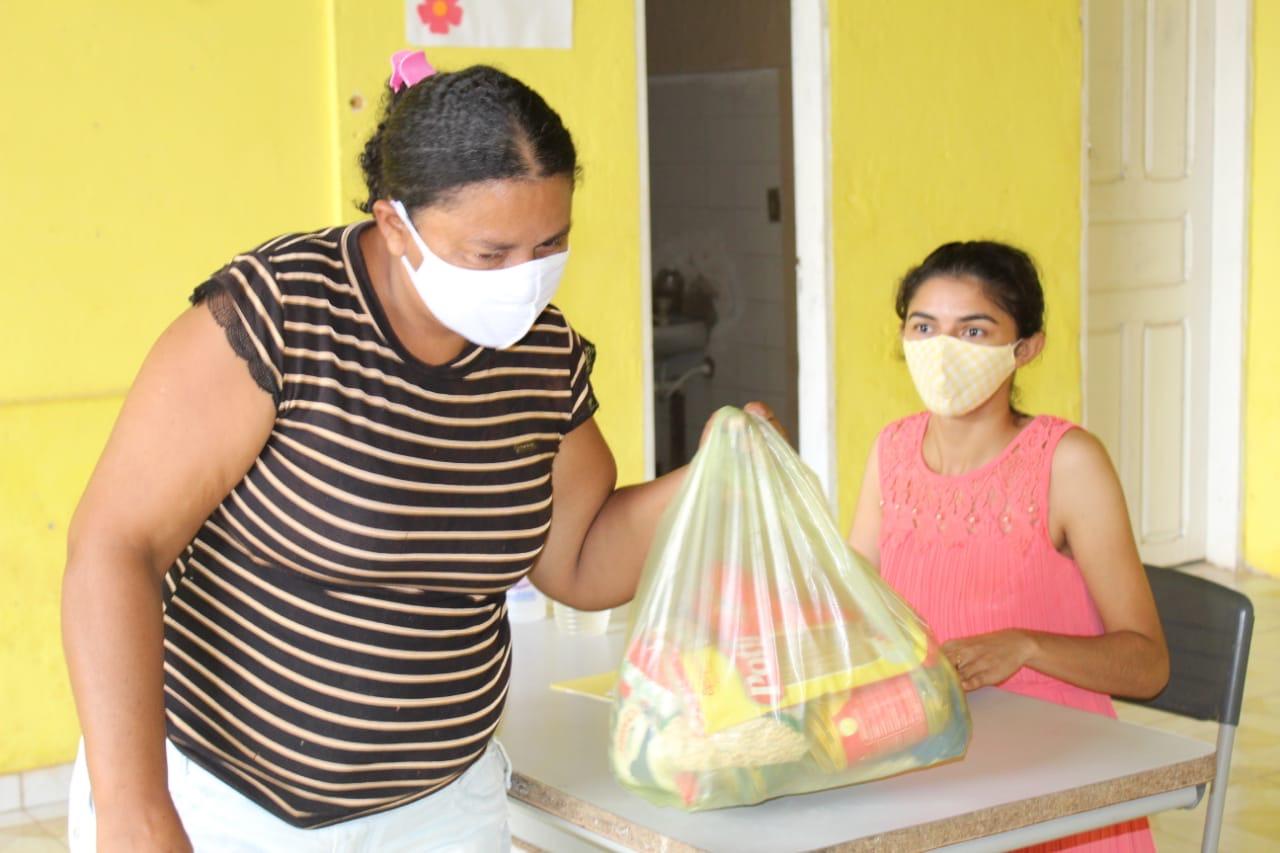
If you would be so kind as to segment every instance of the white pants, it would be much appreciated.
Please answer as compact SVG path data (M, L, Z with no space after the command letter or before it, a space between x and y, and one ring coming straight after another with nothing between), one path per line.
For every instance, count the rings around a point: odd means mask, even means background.
M484 755L459 778L433 795L395 809L316 830L293 827L243 796L167 743L168 784L171 797L196 853L208 851L315 853L345 851L447 851L451 853L504 853L511 848L506 793L510 780L510 765L502 746L494 739ZM68 841L72 853L93 853L96 849L96 819L82 741L70 784L68 807Z

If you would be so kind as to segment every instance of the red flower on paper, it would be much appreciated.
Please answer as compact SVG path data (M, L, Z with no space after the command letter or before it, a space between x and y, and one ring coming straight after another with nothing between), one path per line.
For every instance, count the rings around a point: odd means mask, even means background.
M463 10L459 5L459 0L425 0L417 6L417 11L422 23L428 27L431 33L439 35L447 34L450 28L459 25L462 19Z

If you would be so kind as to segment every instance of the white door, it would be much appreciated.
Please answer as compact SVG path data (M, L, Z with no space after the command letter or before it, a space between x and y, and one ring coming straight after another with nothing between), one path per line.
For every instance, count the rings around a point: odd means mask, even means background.
M1086 0L1088 168L1085 424L1105 443L1119 471L1144 562L1171 565L1204 558L1206 489L1212 141L1213 0Z

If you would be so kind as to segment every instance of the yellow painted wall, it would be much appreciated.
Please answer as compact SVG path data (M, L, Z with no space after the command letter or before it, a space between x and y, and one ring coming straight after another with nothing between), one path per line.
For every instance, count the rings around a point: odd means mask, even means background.
M1280 389L1280 339L1271 328L1276 318L1280 318L1280 2L1261 0L1254 5L1254 90L1250 248L1246 371L1245 460L1245 560L1250 566L1280 576L1280 493Z
M10 249L8 273L0 283L0 362L12 367L0 374L0 679L0 774L70 759L78 731L60 649L58 603L67 521L115 416L122 396L153 338L183 307L191 288L232 254L279 233L358 219L352 200L363 195L355 158L374 117L389 54L403 46L403 6L395 0L278 0L175 0L166 4L73 3L22 5L0 27L0 79L23 82L6 90L6 119L0 127L0 228ZM600 346L595 382L603 404L600 419L627 481L643 474L639 226L634 7L629 0L578 3L573 51L434 51L431 58L446 69L482 61L500 65L535 86L562 114L577 139L586 174L575 205L575 254L560 302L579 328ZM348 99L359 91L368 105L353 112Z
M337 215L336 142L329 69L332 57L325 0L171 0L165 3L7 3L0 29L0 79L5 80L5 115L0 124L0 231L5 237L6 270L0 286L0 508L0 773L70 760L78 730L60 650L58 603L67 521L113 421L122 395L153 338L182 309L190 289L234 253L281 232L324 225Z
M265 6L245 0L183 1L134 13L79 0L54 7L26 7L0 34L0 69L29 84L10 90L9 113L33 119L2 126L0 226L22 250L2 287L6 309L0 356L27 367L0 376L0 587L0 674L18 690L0 708L0 773L69 757L76 729L57 642L57 596L66 521L127 384L151 339L178 310L191 285L231 253L277 232L354 218L362 189L354 159L375 118L389 53L403 46L401 6L396 0L294 0ZM900 273L941 240L986 235L1019 242L1038 256L1049 288L1051 348L1043 364L1023 377L1027 408L1078 416L1079 89L1081 40L1074 1L938 3L921 0L844 0L832 5L839 423L842 500L847 516L870 440L882 423L917 406L895 348L892 287ZM601 351L595 380L604 404L600 419L629 482L643 473L641 355L634 6L630 0L578 3L571 51L435 50L431 59L446 69L490 61L527 80L561 111L579 144L586 175L575 203L575 258L559 302ZM45 82L79 74L76 85L57 88L56 110Z
M0 78L10 81L0 136L0 229L9 240L9 273L0 284L0 425L0 774L69 759L77 730L58 643L58 591L67 519L144 350L198 281L231 253L279 232L353 219L362 190L355 157L374 120L389 53L403 46L401 6L396 0L177 0L164 4L72 3L16 6L0 29ZM1082 50L1078 0L841 0L831 4L839 465L842 517L848 519L870 443L883 423L919 407L898 353L891 295L897 278L935 245L949 239L992 237L1021 244L1040 260L1048 295L1050 346L1041 363L1020 377L1025 409L1079 418L1080 97ZM628 482L642 476L638 168L633 0L583 0L576 5L575 46L571 51L435 50L431 59L446 69L487 61L518 75L544 94L574 131L586 172L575 206L575 255L559 303L601 350L595 381L604 405L600 418ZM1280 7L1264 1L1255 7L1255 95L1250 317L1280 317L1280 156ZM1272 428L1280 417L1280 338L1249 334L1247 372L1246 560L1279 574L1280 446Z
M1081 413L1079 353L1082 33L1078 0L893 0L842 0L831 4L833 199L836 292L837 448L842 520L850 519L866 459L878 430L888 421L921 408L899 353L893 298L897 279L936 246L953 239L995 238L1023 246L1039 261L1046 290L1049 344L1040 362L1020 374L1023 409L1079 419Z
M573 255L557 302L573 324L599 347L594 382L602 407L597 418L618 460L621 482L637 481L643 477L643 419L638 148L635 11L632 0L578 0L574 12L574 47L570 50L512 50L434 49L427 53L434 65L449 71L478 63L495 65L533 86L560 114L573 135L586 174L575 196L572 239ZM403 4L397 0L336 0L338 90L342 107L339 117L344 215L356 215L353 203L366 194L356 159L375 124L392 52L404 47ZM349 106L352 95L361 95L366 106L356 111Z

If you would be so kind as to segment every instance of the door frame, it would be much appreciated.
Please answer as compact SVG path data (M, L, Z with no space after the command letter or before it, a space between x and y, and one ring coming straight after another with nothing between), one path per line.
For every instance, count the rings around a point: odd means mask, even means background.
M831 217L830 72L828 0L790 0L791 29L792 115L796 259L797 387L800 455L816 474L829 501L835 506L838 485L836 452L835 403L833 247ZM638 154L639 158L641 317L644 407L644 474L650 479L655 473L652 333L650 195L645 0L635 0Z
M1234 570L1241 568L1243 503L1244 348L1246 311L1251 100L1252 0L1216 0L1214 19L1213 95L1214 99L1211 211L1211 248L1208 389L1208 447L1205 513L1205 560L1215 565ZM1082 97L1081 218L1081 324L1080 335L1082 407L1086 401L1088 310L1089 134L1087 4L1081 1L1081 16L1085 48Z
M1248 261L1248 222L1252 85L1252 0L1216 0L1214 28L1214 144L1212 200L1212 245L1209 372L1208 459L1206 506L1206 559L1214 564L1235 570L1242 566L1244 375L1246 304Z
M650 217L649 122L648 111L646 13L646 0L634 0L635 33L636 103L638 175L639 187L640 299L643 436L643 476L645 480L652 480L656 475L654 370L652 327L652 243Z
M828 0L791 0L791 43L794 194L796 241L797 392L800 454L814 471L832 507L838 505L838 465L836 445L834 258L832 218L831 87Z

